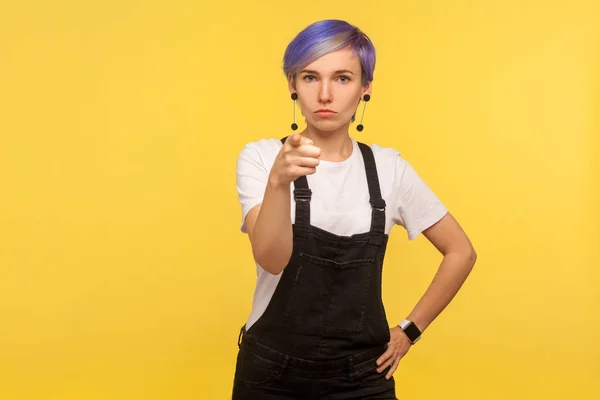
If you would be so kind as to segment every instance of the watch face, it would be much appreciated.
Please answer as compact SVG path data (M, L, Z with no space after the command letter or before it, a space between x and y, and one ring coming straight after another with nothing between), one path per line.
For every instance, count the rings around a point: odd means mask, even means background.
M412 343L413 342L415 341L419 338L421 334L420 330L418 329L414 323L409 323L404 329L404 331Z

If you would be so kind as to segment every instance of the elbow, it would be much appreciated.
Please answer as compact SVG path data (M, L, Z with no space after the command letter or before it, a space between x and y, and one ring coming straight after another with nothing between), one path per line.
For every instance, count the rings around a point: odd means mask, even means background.
M288 264L292 256L293 246L292 239L286 240L272 240L268 241L258 240L262 238L254 237L252 241L252 251L255 262L265 271L273 275L277 275L281 274Z
M278 275L282 273L285 268L287 264L282 262L276 258L266 255L261 252L255 252L254 255L255 262L264 270L269 273L273 275Z
M261 262L258 260L256 260L257 264L265 271L273 275L278 275L282 273L284 269L285 265L284 268L277 264Z
M473 268L477 260L477 254L474 248L471 247L467 254L468 266L469 264L470 268Z
M477 260L478 256L476 252L471 246L467 248L459 249L445 253L444 257L448 256L455 260L457 266L459 266L468 273L472 270Z
M453 249L449 249L443 253L443 257L449 256L458 261L462 264L470 267L474 266L474 265L477 260L478 256L473 246L469 245L470 246L465 246L457 247Z

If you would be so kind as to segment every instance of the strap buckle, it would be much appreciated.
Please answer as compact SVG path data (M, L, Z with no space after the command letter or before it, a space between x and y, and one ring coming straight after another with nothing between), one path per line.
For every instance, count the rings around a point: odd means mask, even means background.
M294 189L294 198L297 202L298 200L302 201L310 201L312 194L312 193L311 189L307 188L296 188L298 189Z
M385 211L386 206L386 202L382 199L374 199L376 200L370 199L369 201L373 209L380 211Z

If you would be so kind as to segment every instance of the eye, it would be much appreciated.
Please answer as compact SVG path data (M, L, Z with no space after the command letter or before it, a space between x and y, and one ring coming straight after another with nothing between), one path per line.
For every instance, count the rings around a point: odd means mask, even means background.
M316 78L312 75L305 75L303 78L305 81L310 82Z
M350 81L350 77L346 76L340 76L339 78L342 83L346 83Z

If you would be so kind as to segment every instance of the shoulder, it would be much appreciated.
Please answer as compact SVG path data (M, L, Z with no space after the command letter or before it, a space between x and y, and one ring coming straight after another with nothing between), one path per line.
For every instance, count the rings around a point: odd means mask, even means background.
M380 159L384 160L389 159L396 159L401 153L396 149L391 147L387 147L377 144L370 144L369 146L372 150L376 159Z
M272 164L276 156L280 150L283 144L279 139L271 138L266 138L246 143L239 152L238 159L238 166L246 162L250 162L268 167Z
M246 143L242 148L241 153L248 152L252 152L262 154L268 154L274 152L278 152L283 145L279 139L271 138L264 138L258 140Z
M398 149L379 144L373 143L368 145L371 149L373 153L377 168L385 170L394 169L405 164L406 162L402 156L401 152Z
M279 151L283 144L280 139L272 138L265 138L246 143L243 147L243 149L252 149L256 151L262 152L275 151Z

